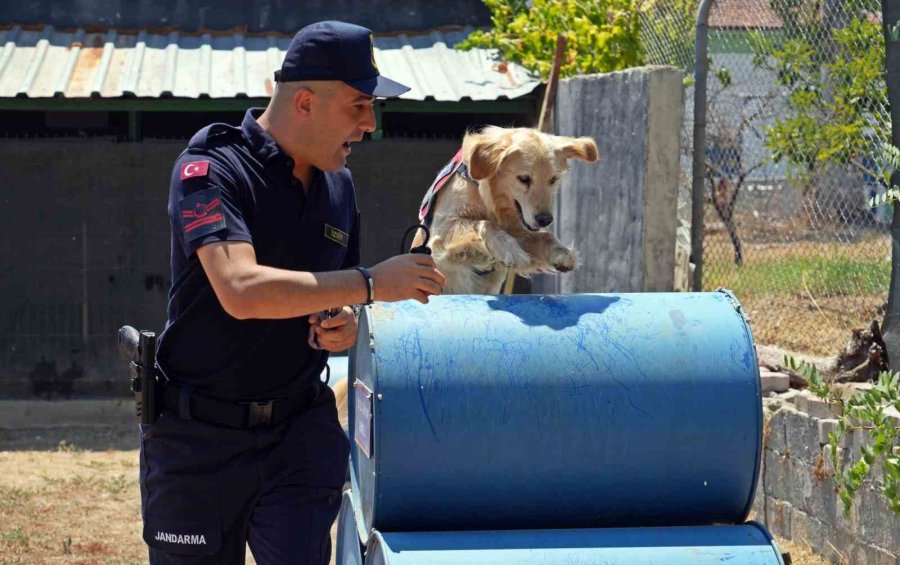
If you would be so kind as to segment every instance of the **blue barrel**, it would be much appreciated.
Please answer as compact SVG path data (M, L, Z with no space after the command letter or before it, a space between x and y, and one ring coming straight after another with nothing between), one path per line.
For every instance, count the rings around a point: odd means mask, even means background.
M335 546L335 565L363 565L362 551L363 545L359 536L356 522L355 509L350 491L343 491L342 501L337 520L337 533Z
M760 524L752 522L743 525L654 528L626 528L563 530L391 533L374 532L367 549L366 565L547 565L553 564L578 565L657 565L785 565L780 552L768 531Z
M353 493L363 516L358 525L363 540L373 528L385 532L701 525L744 522L752 502L760 458L762 413L758 366L750 331L736 299L728 292L521 296L442 296L425 305L411 301L373 305L361 316L359 338L349 361Z

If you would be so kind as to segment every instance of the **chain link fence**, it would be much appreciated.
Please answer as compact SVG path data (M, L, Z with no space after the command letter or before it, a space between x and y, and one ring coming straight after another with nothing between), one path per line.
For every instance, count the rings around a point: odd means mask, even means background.
M852 329L866 327L884 314L890 275L890 210L888 206L869 208L867 200L885 189L886 148L890 138L890 120L884 76L884 45L878 0L713 0L709 15L706 136L704 192L705 196L703 290L725 287L734 290L749 314L757 341L807 353L835 355L844 347ZM686 84L679 209L680 241L689 243L693 114L693 79L697 0L655 0L647 6L642 33L649 64L672 64L685 70Z

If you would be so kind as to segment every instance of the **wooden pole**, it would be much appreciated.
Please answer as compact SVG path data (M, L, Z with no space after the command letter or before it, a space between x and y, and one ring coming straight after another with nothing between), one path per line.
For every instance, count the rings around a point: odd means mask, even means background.
M556 49L554 53L550 75L548 79L548 83L544 92L539 118L536 128L540 131L545 131L549 122L549 118L555 98L556 90L559 78L560 70L566 49L567 41L565 36L561 33L557 35ZM516 276L515 269L509 269L503 290L503 294L512 294Z

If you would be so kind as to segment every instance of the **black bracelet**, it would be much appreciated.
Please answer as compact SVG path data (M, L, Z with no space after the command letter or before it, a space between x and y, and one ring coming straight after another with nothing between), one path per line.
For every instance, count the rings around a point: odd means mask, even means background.
M367 289L367 298L366 305L371 305L374 301L374 281L370 273L367 268L360 266L355 267L363 276L366 283Z

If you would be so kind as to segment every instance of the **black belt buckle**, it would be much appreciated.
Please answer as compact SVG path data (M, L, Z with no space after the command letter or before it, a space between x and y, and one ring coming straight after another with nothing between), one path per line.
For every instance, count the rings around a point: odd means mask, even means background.
M272 421L272 414L274 402L271 400L266 402L262 402L254 401L246 403L248 407L248 427L253 428L270 425Z

